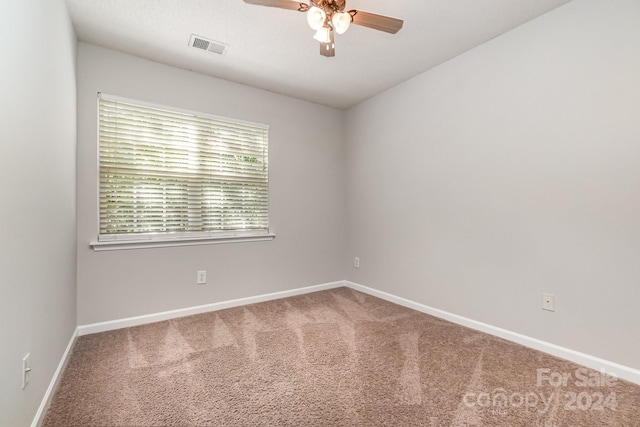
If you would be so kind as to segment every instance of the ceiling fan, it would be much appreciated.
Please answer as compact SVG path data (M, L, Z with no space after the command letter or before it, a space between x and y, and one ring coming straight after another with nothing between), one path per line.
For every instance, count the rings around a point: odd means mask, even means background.
M307 21L311 28L316 31L314 38L320 42L320 54L327 57L335 56L334 32L342 35L349 27L351 23L370 28L394 34L398 32L403 26L403 20L356 10L345 11L346 0L309 0L310 4L289 0L244 0L245 3L264 6L295 10L307 13Z

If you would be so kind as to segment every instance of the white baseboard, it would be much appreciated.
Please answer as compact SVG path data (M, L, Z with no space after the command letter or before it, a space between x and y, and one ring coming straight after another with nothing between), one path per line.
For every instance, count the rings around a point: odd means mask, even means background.
M250 304L304 294L338 287L345 286L345 281L338 281L323 284L255 296L220 302L197 306L150 314L78 326L78 333L80 336L85 335L161 321L181 317L225 309Z
M595 370L603 370L620 378L640 385L640 370L622 365L590 355L501 328L451 313L349 281L338 281L323 284L238 299L150 314L79 326L76 334L80 336L144 324L197 314L277 299L345 286L364 293L473 329L490 334L557 357L568 360Z
M277 299L345 286L364 293L476 330L487 333L560 358L565 359L586 367L597 370L603 370L620 378L631 382L640 385L640 370L619 364L507 330L438 309L349 281L338 281L318 285L277 292L256 296L151 314L97 323L78 326L71 338L34 418L31 427L37 427L42 424L44 415L59 381L62 373L68 362L71 351L78 336L118 329L234 307Z
M476 330L487 333L560 358L565 359L586 367L597 370L604 370L609 374L615 374L617 377L640 385L640 370L629 367L547 342L494 326L441 310L381 291L351 282L345 280L344 285L353 289L439 318Z
M69 342L46 391L39 407L30 426L33 427L37 427L41 425L44 420L44 416L59 382L61 378L62 373L66 367L73 347L78 336L78 328L76 328L73 333Z

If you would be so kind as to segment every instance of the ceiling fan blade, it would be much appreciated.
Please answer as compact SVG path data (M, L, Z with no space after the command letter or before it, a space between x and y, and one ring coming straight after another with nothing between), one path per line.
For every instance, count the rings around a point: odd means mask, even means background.
M398 32L403 27L403 20L398 19L376 14L354 10L349 11L352 17L352 23L374 29L394 34Z
M245 3L249 4L280 8L285 9L293 10L297 10L303 12L309 10L309 5L305 3L289 0L244 0Z
M320 54L323 56L329 57L333 57L335 56L335 52L334 31L330 29L329 34L329 40L331 40L327 43L320 43Z

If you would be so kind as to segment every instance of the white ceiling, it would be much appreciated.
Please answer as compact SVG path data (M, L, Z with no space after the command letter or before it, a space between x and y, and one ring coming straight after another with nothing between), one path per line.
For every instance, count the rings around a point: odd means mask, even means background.
M305 14L295 11L246 4L241 0L67 0L71 17L79 40L117 50L155 61L334 107L345 109L479 45L569 1L561 0L347 0L347 9L356 9L403 19L404 27L394 35L354 25L343 35L336 35L336 57L329 58L319 55L319 43L312 38L314 32L307 26ZM191 33L231 45L222 56L188 46Z

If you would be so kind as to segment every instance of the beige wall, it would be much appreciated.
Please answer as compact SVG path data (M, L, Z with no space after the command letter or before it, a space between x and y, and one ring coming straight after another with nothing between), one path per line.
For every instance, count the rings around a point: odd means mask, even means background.
M63 0L0 1L0 142L2 150L0 157L0 318L0 426L24 426L30 424L76 327L75 150L76 132L75 37ZM23 391L21 378L22 359L27 353L31 354L31 380Z
M343 121L341 111L156 63L80 42L78 57L78 323L82 325L309 286L343 279L344 220L345 216ZM270 213L271 229L277 236L274 241L103 252L93 252L88 243L97 239L96 148L96 95L98 91L140 100L270 125ZM196 273L206 269L208 284L196 287ZM212 56L211 67L225 58Z
M640 347L638 340L640 282L640 2L633 0L576 0L353 108L347 115L348 279L443 310L640 369ZM554 313L541 310L541 292L555 293L557 309ZM361 269L353 269L353 256L360 256Z

